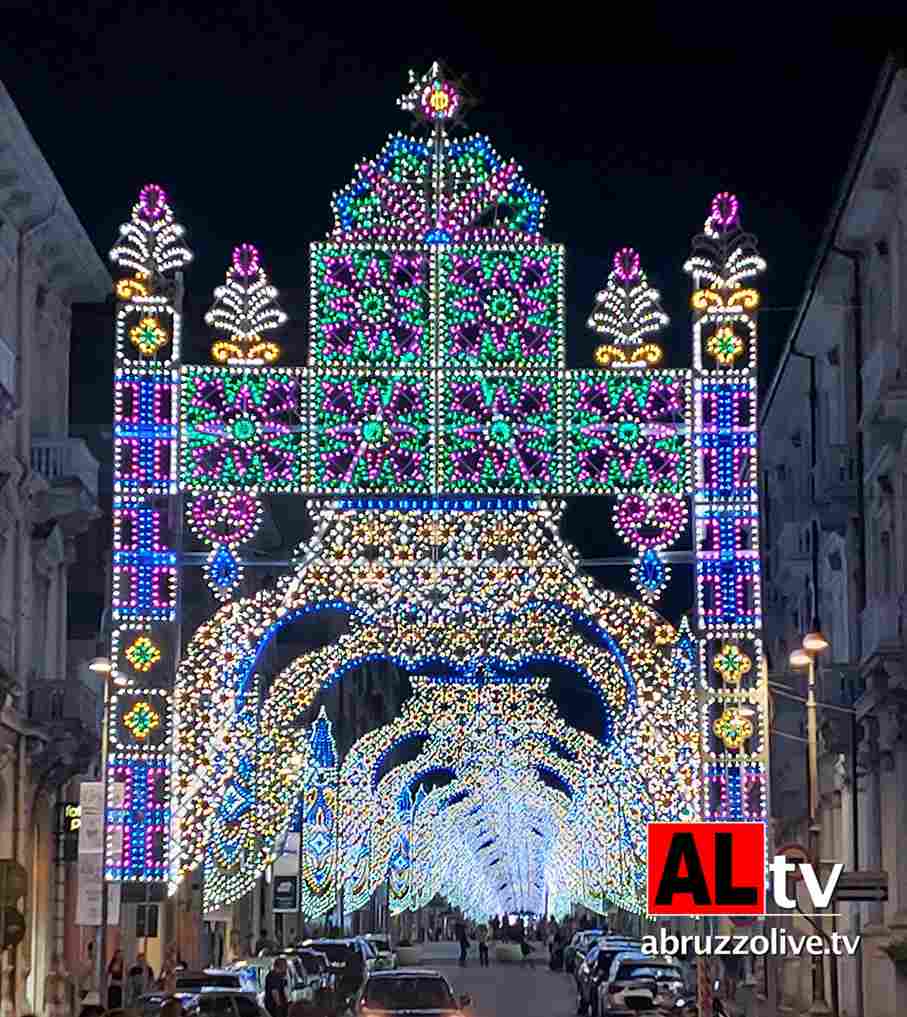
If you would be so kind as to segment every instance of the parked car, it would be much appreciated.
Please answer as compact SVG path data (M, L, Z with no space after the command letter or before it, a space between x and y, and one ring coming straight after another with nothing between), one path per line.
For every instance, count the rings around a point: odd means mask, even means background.
M295 959L302 969L305 985L311 988L317 1000L321 994L332 989L334 982L326 955L317 951L300 947L284 951L287 956Z
M200 970L181 970L176 972L175 981L175 990L177 994L186 993L191 994L204 990L219 989L241 991L253 997L257 994L257 984L253 974L238 971L231 967L226 969L211 968Z
M378 959L378 951L369 940L368 936L363 935L354 937L362 946L365 952L366 962L368 971L372 970L376 967Z
M334 978L334 1000L340 1004L345 999L354 999L359 992L369 973L368 968L369 952L364 941L357 937L348 939L333 939L307 940L303 946L325 955Z
M613 960L619 953L629 951L640 951L642 942L617 935L605 935L589 951L575 970L575 977L577 988L577 1014L590 1014L594 1017L599 1017L599 985L608 978Z
M685 985L681 963L675 958L645 954L638 950L620 952L613 958L608 978L599 983L598 1010L600 1017L610 1017L631 1012L628 991L639 983L647 983L654 986L653 1007L661 1011L680 1013L690 1001Z
M266 1011L246 992L215 988L202 990L198 992L180 992L172 993L158 992L147 994L139 1000L139 1009L144 1017L158 1017L162 1005L174 996L179 999L187 1017L269 1017Z
M423 1017L434 1015L452 1017L463 1014L465 1008L471 1006L471 998L464 994L457 999L447 979L437 971L428 969L405 968L372 972L358 995L354 1012L358 1016L378 1012L383 1015L419 1013Z
M265 980L272 969L276 956L261 956L236 962L229 970L247 976L250 984L254 984L258 1003L265 1007ZM308 981L304 967L293 955L282 955L287 963L287 994L290 1004L301 1002L312 1002L315 994L308 986Z
M397 968L397 954L392 948L388 937L379 933L370 933L363 937L375 951L377 955L373 970L385 970Z
M564 970L568 973L574 973L580 959L605 935L607 931L598 929L576 932L564 952Z

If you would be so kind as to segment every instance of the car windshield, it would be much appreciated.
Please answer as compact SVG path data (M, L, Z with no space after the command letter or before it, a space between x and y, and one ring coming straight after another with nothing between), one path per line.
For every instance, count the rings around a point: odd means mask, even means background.
M316 944L316 949L327 956L328 960L332 963L348 963L355 959L355 952L353 948L345 944L328 942Z
M197 990L205 988L237 989L242 986L239 974L201 974L203 975L182 976L178 975L176 979L176 990Z
M389 1009L408 1010L454 1008L456 1005L447 983L442 978L414 976L377 979L371 979L367 984L363 1002L366 1007Z
M389 952L390 950L389 942L386 940L372 939L367 941L375 950L383 952Z

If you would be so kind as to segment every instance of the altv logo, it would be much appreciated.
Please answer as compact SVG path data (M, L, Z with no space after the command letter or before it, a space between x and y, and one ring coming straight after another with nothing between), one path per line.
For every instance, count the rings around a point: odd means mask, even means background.
M798 904L788 893L787 877L798 870L815 910L829 907L844 866L838 862L834 865L825 886L821 884L812 863L790 863L784 855L776 855L766 868L764 826L760 823L648 823L647 895L649 915L702 915L755 916L766 914L766 869L771 873L773 906L792 911Z

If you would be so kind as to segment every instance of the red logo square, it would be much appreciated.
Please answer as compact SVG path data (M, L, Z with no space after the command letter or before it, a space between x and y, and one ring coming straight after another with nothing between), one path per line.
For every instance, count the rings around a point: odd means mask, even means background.
M647 824L647 890L648 912L652 915L761 915L765 908L765 828L763 823L732 822L722 823L672 823L656 822Z

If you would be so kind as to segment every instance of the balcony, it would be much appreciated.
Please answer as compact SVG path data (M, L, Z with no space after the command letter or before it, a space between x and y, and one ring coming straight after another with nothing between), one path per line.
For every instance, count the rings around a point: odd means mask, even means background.
M47 481L50 488L46 495L47 507L45 517L59 522L66 536L71 537L81 533L100 514L97 505L99 464L81 438L39 438L32 438L31 457L31 468Z
M97 500L99 464L81 438L32 438L31 467L52 485L74 479L80 482L87 493Z
M89 767L100 750L99 702L96 693L78 680L37 679L32 682L27 699L28 718L35 726L45 730L47 742L32 760L32 766L58 786Z
M861 641L861 662L865 663L876 656L896 655L903 653L902 624L902 611L899 597L895 595L887 595L874 598L860 615Z

